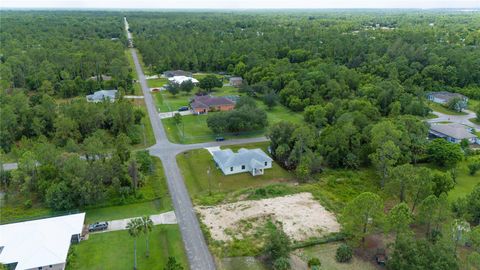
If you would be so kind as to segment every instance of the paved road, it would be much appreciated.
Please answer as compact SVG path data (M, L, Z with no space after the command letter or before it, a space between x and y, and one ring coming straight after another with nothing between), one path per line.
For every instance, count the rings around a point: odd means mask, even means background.
M155 215L150 215L150 217L154 225L165 224L177 224L175 213L172 211L169 212L167 212ZM129 218L125 219L108 221L109 225L107 230L95 232L91 232L91 234L98 233L102 233L114 231L125 230L129 221L134 218Z
M480 125L471 122L469 119L476 118L476 114L473 112L468 110L464 110L464 112L468 114L466 115L449 115L435 111L431 112L434 114L439 117L427 120L427 122L431 123L446 122L450 122L457 123L465 125L472 127L476 129L476 131L480 131Z

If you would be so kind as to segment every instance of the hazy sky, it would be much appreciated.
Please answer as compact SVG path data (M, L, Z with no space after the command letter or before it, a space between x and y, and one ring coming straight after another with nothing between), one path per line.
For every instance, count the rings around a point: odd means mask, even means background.
M110 0L0 0L0 7L4 8L8 7L31 8L109 8L113 9L120 8L134 8L138 9L153 8L159 9L163 8L168 9L188 8L223 9L268 8L480 8L480 0L315 0L212 0Z

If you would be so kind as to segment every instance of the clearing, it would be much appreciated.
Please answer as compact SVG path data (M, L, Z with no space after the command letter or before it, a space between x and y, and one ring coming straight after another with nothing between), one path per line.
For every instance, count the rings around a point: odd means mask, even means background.
M311 237L319 237L331 233L340 232L340 226L336 219L335 215L328 211L315 200L311 193L304 192L296 194L273 198L258 200L243 201L215 206L211 206L195 207L200 214L202 221L210 230L211 235L213 239L221 241L228 241L233 239L229 233L239 227L241 222L251 220L255 221L265 218L269 218L282 223L284 232L292 239L298 241L306 240Z

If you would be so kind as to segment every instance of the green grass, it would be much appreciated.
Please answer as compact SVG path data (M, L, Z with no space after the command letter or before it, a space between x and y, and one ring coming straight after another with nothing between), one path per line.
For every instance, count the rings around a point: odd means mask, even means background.
M250 173L244 173L225 176L220 170L216 168L212 157L208 151L204 149L198 149L179 154L177 157L178 164L185 180L186 185L190 195L194 199L209 194L209 177L206 170L210 167L211 174L210 179L210 184L212 192L217 193L222 193L235 191L240 189L263 186L274 183L285 182L293 179L292 174L280 167L278 164L274 163L272 169L266 169L264 175L252 177ZM269 143L258 143L252 144L230 147L234 151L241 147L250 148L261 148L266 151Z
M480 125L480 120L477 119L479 118L473 118L469 119L469 121L475 124Z
M222 75L211 73L195 73L197 74L193 74L193 76L195 79L200 80L204 78L209 75L213 75L217 77L219 79L223 81L224 81L224 76Z
M89 209L86 210L86 223L89 224L99 221L107 221L141 216L146 215L153 215L172 210L171 203L166 199L159 199L152 201L115 206L99 208Z
M88 240L83 241L73 247L75 255L71 265L66 269L77 270L115 269L117 270L133 268L133 249L134 241L127 231L116 231L107 233L91 234ZM163 269L169 256L173 256L179 262L188 270L188 265L179 228L178 225L156 225L153 229L149 236L150 255L149 259L145 257L145 236L140 236L137 241L137 255L138 269Z
M471 110L475 110L476 107L480 105L480 100L470 99L469 98L468 105L468 109Z
M210 130L207 125L207 121L208 115L187 115L182 117L182 123L177 126L175 123L173 118L162 119L162 122L165 128L167 135L168 139L172 142L177 143L183 143L187 144L214 141L217 135ZM221 134L226 139L235 139L242 138L255 137L262 136L266 130L260 130L258 131L254 131L241 133L237 135L235 134ZM182 136L183 132L185 132L185 137Z
M132 55L130 52L130 50L125 50L125 54L127 58L129 63L129 67L131 71L131 73L134 79L138 79L138 74L137 74L135 66Z
M280 104L274 107L270 110L268 108L264 103L258 100L256 100L258 106L266 111L269 124L271 125L278 122L283 121L287 121L300 124L304 121L304 119L302 113L294 112L289 109L286 107Z
M327 244L318 245L311 247L306 248L296 251L295 253L300 255L300 256L306 263L311 257L316 257L320 260L321 264L321 269L330 270L373 270L378 269L374 263L372 258L371 262L364 261L354 256L350 263L338 263L335 258L336 251L340 243L329 243Z
M134 91L134 95L141 96L143 96L143 91L142 91L140 83L137 82L133 84Z
M429 102L428 105L432 110L445 114L450 115L467 115L467 113L463 112L459 112L451 110L442 105L437 103Z
M471 192L476 185L480 183L480 172L473 176L469 174L467 165L469 161L468 159L458 164L457 172L458 174L457 178L457 182L453 190L449 191L449 199L452 201L461 197L463 197L471 193Z
M168 83L168 79L164 78L160 78L156 79L148 79L147 82L148 87L152 88L155 87L160 87Z
M146 108L143 103L142 105L137 105L136 107L144 112L144 116L142 119L142 139L141 137L142 142L136 145L134 145L134 149L142 149L146 148L155 144L155 139L153 131L148 113Z

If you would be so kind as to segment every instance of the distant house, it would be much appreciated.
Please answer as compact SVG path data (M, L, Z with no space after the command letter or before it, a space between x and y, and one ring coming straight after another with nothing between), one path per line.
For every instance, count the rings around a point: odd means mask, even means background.
M90 95L87 95L86 98L88 102L92 102L96 103L106 101L114 102L116 98L118 90L99 90Z
M0 227L0 263L6 266L6 269L15 269L19 270L28 269L46 269L61 270L65 269L66 262L68 253L71 243L77 243L81 240L81 236L85 217L85 213L68 215L56 217L2 225Z
M176 76L181 76L192 77L193 74L190 72L185 71L181 70L176 70L174 71L167 71L163 72L163 76L167 77L168 78Z
M476 135L472 133L473 129L463 125L456 123L451 123L447 124L431 124L429 132L431 137L436 138L443 138L450 142L456 143L460 143L464 139L468 141L473 144L475 143L480 144L480 139Z
M236 87L240 87L242 85L243 81L242 77L230 77L229 80L229 84L232 86Z
M174 76L167 79L171 82L175 83L180 84L186 81L192 81L192 83L196 84L200 82L196 79L192 77L186 76Z
M216 97L208 95L203 96L195 96L195 97L190 104L191 110L192 108L193 113L198 114L203 114L207 113L211 111L228 111L234 109L235 105L234 101L226 97Z
M468 99L469 98L465 96L457 93L453 93L444 91L440 92L432 92L427 94L427 99L431 101L436 103L445 105L449 103L452 99L457 98L458 98L462 101L460 105L459 103L460 108L458 108L458 110L467 108Z
M95 80L104 81L108 81L112 80L112 77L107 75L101 74L103 75L98 76L100 77L94 76L93 76L87 79L90 80Z
M272 159L265 153L260 149L248 149L242 148L235 154L231 149L219 150L211 152L214 160L218 168L222 170L225 175L229 175L238 173L249 172L254 176L264 174L264 170L272 167Z

